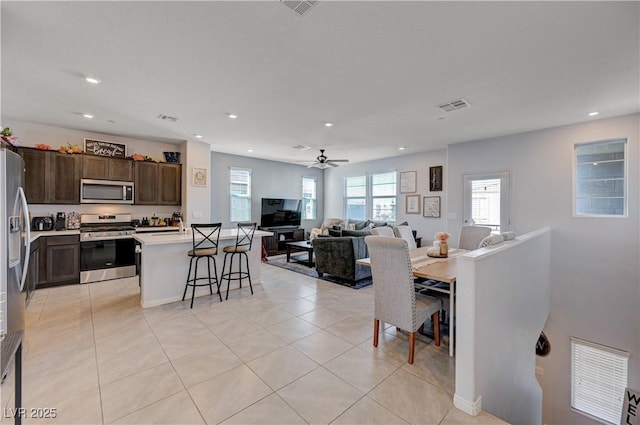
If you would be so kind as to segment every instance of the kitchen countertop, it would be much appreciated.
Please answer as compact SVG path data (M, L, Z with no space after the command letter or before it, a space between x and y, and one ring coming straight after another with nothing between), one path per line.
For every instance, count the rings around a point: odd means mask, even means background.
M31 242L36 241L39 237L56 236L77 235L81 234L79 230L65 230L57 231L53 230L51 231L31 231Z
M193 239L190 228L187 228L187 233L180 234L176 233L162 234L136 233L133 237L144 245L157 245L183 243L191 243ZM228 240L235 239L237 235L237 229L223 229L220 233L220 240ZM256 230L254 236L257 237L269 236L273 234L271 232Z

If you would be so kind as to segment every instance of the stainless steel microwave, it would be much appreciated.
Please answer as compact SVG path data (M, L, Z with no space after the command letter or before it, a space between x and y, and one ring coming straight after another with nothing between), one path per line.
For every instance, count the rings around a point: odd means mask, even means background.
M103 180L85 179L81 179L81 203L107 203L130 204L134 203L134 182L116 181Z

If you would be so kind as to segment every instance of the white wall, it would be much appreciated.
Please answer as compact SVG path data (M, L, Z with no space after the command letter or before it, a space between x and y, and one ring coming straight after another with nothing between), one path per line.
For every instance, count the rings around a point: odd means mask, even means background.
M344 189L344 179L351 176L368 175L395 171L399 172L408 171L417 171L417 194L420 194L421 210L420 214L405 214L405 194L400 194L399 179L398 173L397 196L397 223L407 221L412 228L417 231L418 236L423 237L422 246L433 244L433 236L436 232L446 230L447 204L447 190L449 185L446 176L446 150L439 150L426 153L411 154L380 160L345 165L325 170L325 190L324 194L325 202L324 217L344 217L343 197ZM422 213L422 200L424 196L441 196L441 218L425 218ZM435 192L429 192L429 166L444 166L445 174L443 178L443 191Z
M261 198L265 197L297 199L302 199L302 176L316 177L317 185L318 207L316 220L303 220L301 225L307 233L312 227L319 227L322 221L322 214L324 206L322 195L324 191L324 179L323 170L298 165L227 154L216 152L211 152L211 218L215 221L221 221L224 227L236 226L230 220L229 168L234 167L251 169L252 187L252 215L251 220L260 224Z
M185 146L185 151L182 155L186 157L183 173L184 178L182 183L183 203L182 207L185 225L189 225L192 223L209 223L211 218L210 204L211 206L210 160L211 153L209 144L197 141L188 140ZM196 186L192 184L194 168L201 168L207 170L207 183L206 187Z
M512 424L542 424L542 392L535 376L535 344L550 312L551 289L550 284L550 230L545 228L518 237L514 240L472 251L457 258L456 317L457 330L456 377L454 403L459 409L475 415L480 408Z
M630 352L629 387L640 388L640 274L638 266L640 256L639 239L639 135L640 113L574 125L461 144L451 145L448 150L449 210L461 218L463 197L462 174L505 169L511 169L511 228L520 234L545 226L551 227L551 278L552 292L551 313L544 330L551 343L551 353L546 357L537 359L545 374L539 378L544 394L544 423L549 424L594 424L598 423L570 410L570 337L575 336ZM572 159L574 143L628 137L628 218L575 218L572 211ZM457 240L461 223L458 219L448 222L453 240Z

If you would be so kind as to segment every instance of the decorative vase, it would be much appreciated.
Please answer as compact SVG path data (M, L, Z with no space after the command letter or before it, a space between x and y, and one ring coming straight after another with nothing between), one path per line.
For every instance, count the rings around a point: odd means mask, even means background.
M167 163L179 163L180 159L180 152L163 152L165 159Z
M445 242L440 241L440 255L444 257L448 256L448 244L445 240Z

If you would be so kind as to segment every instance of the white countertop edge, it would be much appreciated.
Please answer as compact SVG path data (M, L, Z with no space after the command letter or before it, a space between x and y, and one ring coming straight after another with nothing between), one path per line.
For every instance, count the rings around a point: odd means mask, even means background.
M173 233L167 234L158 233L152 234L145 234L145 233L133 235L135 239L143 245L161 245L181 243L191 243L193 240L191 229L187 229L189 233L183 234L177 234ZM237 233L237 229L222 229L220 235L220 240L235 240ZM272 235L272 232L256 230L254 236L254 237L259 238Z

